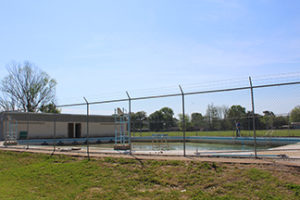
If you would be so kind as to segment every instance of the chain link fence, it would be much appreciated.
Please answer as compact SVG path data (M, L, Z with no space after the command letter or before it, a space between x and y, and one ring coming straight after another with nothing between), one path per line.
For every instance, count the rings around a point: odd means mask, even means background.
M84 97L84 103L61 105L57 106L63 111L59 114L8 112L1 113L0 136L2 148L30 149L54 153L58 151L73 154L85 154L90 158L90 154L111 153L158 155L207 156L254 157L275 157L283 153L274 154L274 147L289 144L300 142L300 124L291 115L291 110L298 104L291 104L299 99L300 81L263 83L253 85L250 78L248 84L244 84L237 87L230 87L226 88L226 84L218 84L221 88L196 91L194 87L186 88L178 87L177 92L157 95L134 97L127 91L125 98L102 101L90 101ZM275 106L278 110L286 114L276 114L272 110ZM151 108L152 112L147 113L146 108Z

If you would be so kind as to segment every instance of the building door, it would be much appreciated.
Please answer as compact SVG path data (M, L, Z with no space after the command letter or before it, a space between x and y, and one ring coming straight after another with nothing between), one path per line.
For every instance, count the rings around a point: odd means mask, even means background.
M81 124L80 123L76 123L75 128L75 136L76 138L80 138L81 136Z
M72 123L68 123L68 138L73 138L74 136L74 124Z

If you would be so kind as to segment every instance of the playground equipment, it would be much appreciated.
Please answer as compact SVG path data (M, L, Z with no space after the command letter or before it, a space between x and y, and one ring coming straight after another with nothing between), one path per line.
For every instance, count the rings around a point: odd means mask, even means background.
M16 145L17 143L17 137L18 129L17 131L18 125L17 121L13 119L10 117L8 117L6 121L5 119L5 128L4 145Z
M129 135L130 135L130 116L124 109L117 108L114 113L115 125L115 141L114 150L130 150L131 146L131 143Z
M168 134L152 134L152 149L155 150L167 150L169 149L168 140L167 141Z

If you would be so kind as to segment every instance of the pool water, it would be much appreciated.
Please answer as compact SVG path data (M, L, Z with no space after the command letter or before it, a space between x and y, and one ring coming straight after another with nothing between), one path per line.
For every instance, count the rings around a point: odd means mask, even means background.
M186 145L186 150L192 151L215 150L253 150L254 146L249 145L229 144L204 143L197 143L187 142ZM172 142L161 144L153 144L150 142L135 142L133 143L132 144L132 149L138 151L142 151L163 150L183 150L183 143L176 142ZM113 148L114 144L112 143L108 143L110 144L98 144L92 145L90 146L101 148ZM258 146L257 149L267 149L272 147L274 146Z

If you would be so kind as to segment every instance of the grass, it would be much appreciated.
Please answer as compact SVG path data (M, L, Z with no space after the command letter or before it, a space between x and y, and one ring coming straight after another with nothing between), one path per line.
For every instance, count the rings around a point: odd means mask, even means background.
M296 168L275 166L259 165L226 164L205 162L187 161L178 161L174 160L170 161L144 160L118 158L105 158L88 161L84 159L62 156L53 156L38 154L7 152L5 151L0 151L0 199L300 199L300 170Z
M257 130L255 134L259 137L300 137L300 129L293 129L289 130L285 129L281 129L277 130ZM231 130L232 131L188 131L186 132L186 136L211 136L230 137L234 137L235 135L235 131ZM163 133L168 134L168 136L182 136L183 134L182 132L178 131L170 132L133 132L132 135L135 136L152 136L152 134ZM241 136L248 137L253 137L253 131L251 130L242 130L241 132Z

